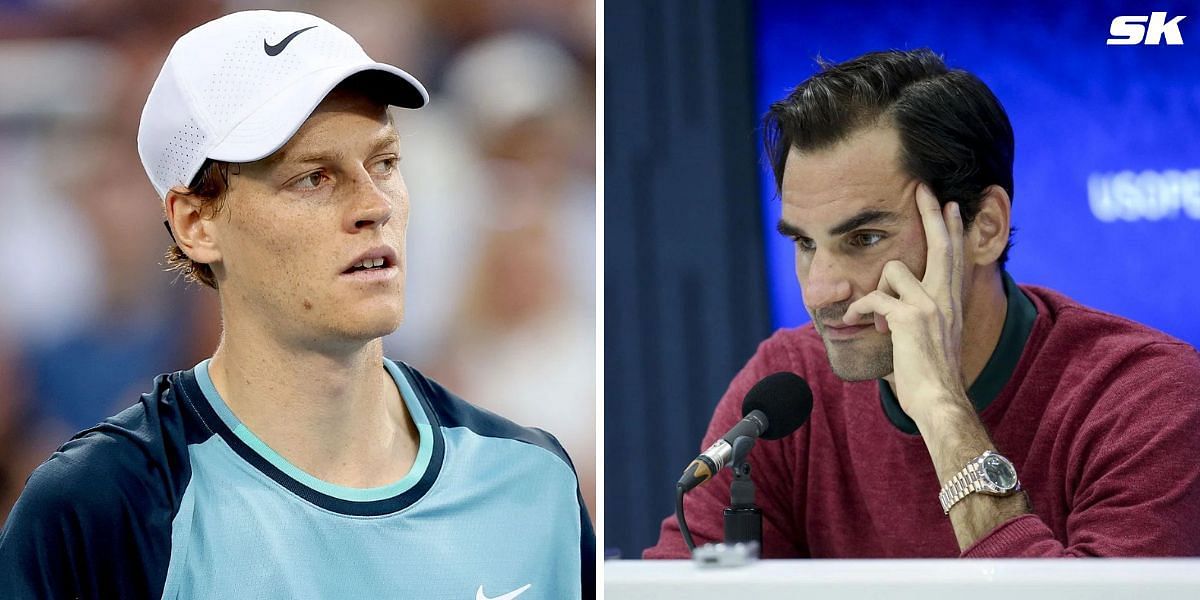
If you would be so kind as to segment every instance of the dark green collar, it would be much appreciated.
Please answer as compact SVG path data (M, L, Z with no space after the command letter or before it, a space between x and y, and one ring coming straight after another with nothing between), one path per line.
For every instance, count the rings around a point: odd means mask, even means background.
M1033 327L1037 312L1032 302L1018 287L1006 272L1002 272L1005 293L1008 301L1005 322L996 347L982 371L967 392L977 412L982 412L999 394L1010 378L1017 365ZM919 434L918 429L914 421L904 412L886 380L880 379L879 384L882 408L888 418L897 429L909 434Z

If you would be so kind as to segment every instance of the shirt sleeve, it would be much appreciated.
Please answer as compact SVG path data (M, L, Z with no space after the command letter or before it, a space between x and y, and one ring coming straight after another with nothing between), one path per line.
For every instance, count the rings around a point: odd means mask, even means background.
M107 422L72 439L33 472L0 534L0 598L160 598L170 554L170 531L173 509L154 460L118 424Z
M538 429L547 439L549 444L554 450L570 467L575 474L576 482L575 497L578 504L580 528L579 536L580 558L580 576L581 598L585 600L593 600L596 596L597 583L596 568L596 540L593 524L579 486L578 475L573 463L566 450L554 435Z
M597 586L596 565L597 556L596 551L596 541L593 524L588 512L586 504L581 493L577 489L577 499L580 509L581 531L580 537L581 569L581 591L583 600L595 600Z
M764 558L799 558L807 556L802 528L793 516L803 512L805 465L791 459L795 448L807 446L808 428L807 424L784 440L756 444L750 455L756 487L756 503L763 511L763 542L761 554ZM707 448L742 418L741 407L746 394L753 385L766 376L779 371L803 372L777 333L762 343L752 358L735 377L717 405L699 450ZM712 479L687 493L684 502L686 521L696 547L711 542L721 542L724 538L723 510L730 504L730 488L733 478L729 469L724 469ZM658 543L643 552L643 559L685 559L691 557L673 513L662 521Z
M1200 393L1200 356L1190 347L1180 343L1154 343L1127 358L1102 387L1094 388L1098 398L1087 413L1064 421L1064 428L1079 432L1063 445L1069 455L1064 483L1070 504L1065 542L1037 514L1028 514L1005 521L962 553L963 558L1126 556L1200 556L1200 461ZM1029 498L1036 512L1039 498Z

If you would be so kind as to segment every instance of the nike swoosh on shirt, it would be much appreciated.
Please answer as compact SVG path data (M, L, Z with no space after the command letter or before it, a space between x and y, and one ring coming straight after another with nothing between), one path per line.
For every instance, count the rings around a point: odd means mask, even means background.
M274 45L268 44L265 38L263 39L265 53L270 56L278 56L294 38L307 30L315 28L317 26L311 26L296 31L283 38L280 42Z
M532 584L528 584L505 594L492 598L485 595L481 584L477 590L476 600L511 600L515 598L526 591L531 588Z

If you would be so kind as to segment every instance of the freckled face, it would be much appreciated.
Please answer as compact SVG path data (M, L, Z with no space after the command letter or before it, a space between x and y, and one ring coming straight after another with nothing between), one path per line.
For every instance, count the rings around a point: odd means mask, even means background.
M919 182L901 169L899 161L900 140L895 129L889 126L863 129L830 149L805 153L792 149L786 162L782 184L782 215L779 230L795 242L796 271L807 309L823 339L834 372L844 380L853 381L881 378L893 371L891 337L876 330L871 322L855 327L841 327L841 319L850 303L877 288L884 264L891 260L903 261L918 279L923 275L926 250L924 231L916 208L915 192Z
M326 98L285 146L270 157L233 168L224 209L215 217L214 228L221 259L212 266L219 282L226 318L253 319L278 336L302 343L364 341L392 333L402 321L405 274L405 235L409 212L408 193L399 169L399 140L383 105L359 94L336 91ZM395 257L369 274L350 268L362 254L383 249Z

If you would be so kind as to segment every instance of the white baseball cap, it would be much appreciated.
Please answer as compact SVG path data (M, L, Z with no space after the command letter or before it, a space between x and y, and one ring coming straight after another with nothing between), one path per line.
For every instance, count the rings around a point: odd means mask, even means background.
M378 73L378 87L383 99L391 105L418 109L428 101L427 91L415 77L394 66L373 61L350 35L324 20L305 13L258 10L234 13L201 25L181 37L173 46L151 90L143 111L138 134L138 150L144 167L161 200L173 186L188 186L207 159L238 163L262 159L284 146L329 92L348 77L368 71Z

